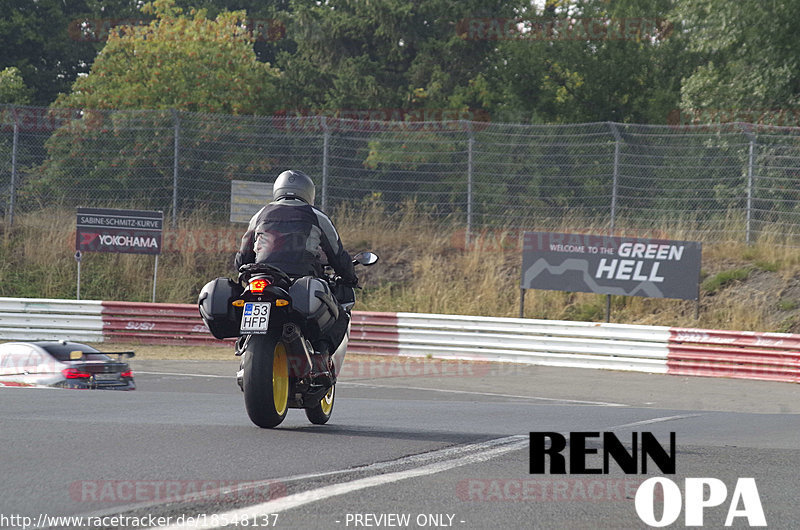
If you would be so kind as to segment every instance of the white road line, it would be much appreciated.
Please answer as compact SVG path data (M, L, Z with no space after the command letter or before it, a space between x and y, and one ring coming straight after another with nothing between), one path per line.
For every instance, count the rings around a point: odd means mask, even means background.
M159 372L142 371L138 370L134 370L134 375L142 374L151 375L158 375L175 376L190 377L213 378L221 378L234 380L236 375L221 375L199 374L181 373Z
M616 426L608 429L609 430L614 430L626 428L665 422L702 416L705 414L689 414L687 415L680 415L665 417L657 418L630 423Z
M346 381L338 381L336 385L344 385L359 386L392 389L403 389L447 393L452 393L521 399L526 399L559 402L577 404L617 407L625 407L630 405L620 403L593 401L553 398L534 396L514 395L498 393L481 392L457 390L404 386L378 385L369 383L352 382ZM234 375L214 375L179 373L158 372L140 371L135 371L135 374L160 375L191 377L214 378L226 378L234 379Z
M259 517L266 513L273 514L282 512L319 501L365 489L401 481L406 479L431 475L466 465L484 462L510 452L523 449L528 446L528 435L516 435L449 449L449 453L456 458L427 464L415 468L386 474L382 474L317 488L244 508L213 514L202 521L196 521L191 525L186 524L164 527L160 530L205 529L222 528L220 521L244 520ZM698 416L701 414L691 415L661 417L608 427L601 430L608 431L637 426L653 424ZM473 452L464 456L456 456L462 452Z
M528 443L528 436L516 435L509 437L490 441L483 444L473 444L473 447L484 445L491 448L481 452L445 461L432 463L419 467L387 474L376 475L343 483L326 486L312 490L291 495L249 507L216 514L207 518L205 522L197 522L192 525L174 525L162 528L161 530L177 530L189 528L200 529L222 528L219 523L215 524L211 521L225 521L251 519L262 516L266 513L277 513L336 496L342 495L356 491L416 477L430 475L465 465L483 462L509 452L524 449ZM499 447L492 447L502 443Z
M355 382L341 381L336 384L363 386L368 387L392 389L403 389L447 393L452 393L498 397L538 400L578 404L618 407L626 407L630 405L618 403L593 401L577 400L562 398L552 398L536 396L512 395L508 394L470 391L419 387L403 386L379 385L368 383L359 383Z
M235 482L236 496L245 496L253 490L261 490L276 484L286 484L303 480L309 480L357 472L361 473L368 472L379 473L388 468L400 467L414 464L418 465L461 455L468 452L473 452L497 445L508 443L507 437L476 443L449 447L428 452L405 456L397 459L337 470L322 472L301 474L257 481ZM220 488L209 489L193 494L187 494L176 498L164 499L148 502L141 502L128 505L116 506L110 509L81 514L85 517L100 517L116 515L123 513L162 506L167 502L186 502L212 500L231 495L229 486Z
M45 385L27 384L21 385L13 384L7 384L0 381L0 388L4 388L27 389L32 389L59 390L59 388L49 386Z

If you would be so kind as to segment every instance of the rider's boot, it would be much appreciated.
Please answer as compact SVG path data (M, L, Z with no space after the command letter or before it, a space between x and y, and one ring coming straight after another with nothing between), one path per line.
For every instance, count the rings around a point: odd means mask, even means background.
M313 384L323 386L331 386L335 383L335 379L331 371L330 364L330 357L328 345L323 345L314 350L314 354L312 357L312 368L310 376Z

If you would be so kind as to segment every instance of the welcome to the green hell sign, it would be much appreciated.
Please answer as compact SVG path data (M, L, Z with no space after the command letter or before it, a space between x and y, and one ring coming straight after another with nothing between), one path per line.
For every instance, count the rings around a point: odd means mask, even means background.
M695 242L592 235L542 232L525 232L523 242L523 263L521 285L522 289L539 289L619 295L698 300L701 257L701 243Z

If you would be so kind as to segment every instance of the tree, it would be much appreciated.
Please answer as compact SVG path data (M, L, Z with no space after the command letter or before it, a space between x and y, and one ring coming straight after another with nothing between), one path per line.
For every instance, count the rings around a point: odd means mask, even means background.
M261 0L177 0L176 4L187 10L193 8L207 10L209 18L215 18L220 12L229 11L245 11L247 15L247 26L254 34L254 43L253 48L259 61L275 64L278 53L285 50L292 51L296 48L287 27L291 24L293 9L291 5L291 0L272 0L268 2Z
M31 89L30 103L36 105L49 105L59 93L67 91L78 76L87 73L98 50L102 47L105 37L93 31L113 22L135 17L141 19L141 14L136 7L137 0L35 0L0 0L0 11L4 14L0 21L0 67L16 66Z
M30 89L26 86L18 68L14 67L8 67L0 72L0 104L9 104L24 105L30 102Z
M296 43L296 51L279 53L277 64L283 71L282 88L288 108L321 109L400 109L421 108L450 109L455 102L462 108L479 102L463 97L457 101L450 99L454 94L466 88L490 66L495 55L495 43L484 41L469 41L459 34L459 25L472 18L513 16L516 8L525 2L502 0L387 0L380 2L345 0L330 0L323 3L293 0L290 5L292 11L287 35Z
M781 0L725 2L714 0L699 2L680 0L675 15L683 20L690 38L691 49L703 57L704 62L683 81L681 102L683 122L700 123L741 122L763 125L743 127L729 126L740 134L719 140L731 144L730 150L739 148L744 167L751 162L755 164L755 179L751 181L741 178L739 196L744 196L747 187L749 221L756 229L800 214L800 195L797 184L799 175L794 163L789 162L796 151L797 137L788 131L769 126L800 126L798 111L800 103L800 43L797 37L800 27L797 14L800 4L799 0Z
M304 114L322 113L354 121L340 122L338 130L330 130L329 149L336 162L329 170L330 181L340 183L342 195L372 197L377 192L391 209L402 191L415 191L440 203L440 213L450 213L464 202L460 188L466 163L464 155L467 143L466 127L442 123L451 120L489 119L484 107L489 99L479 92L485 86L485 74L499 58L495 42L465 38L462 28L472 20L494 17L511 17L524 2L513 0L386 0L382 2L345 0L318 2L292 0L292 15L286 31L297 47L279 54L277 64L282 70L281 86L288 117L299 109ZM367 124L366 120L390 120L410 123L387 125ZM439 122L432 129L419 121ZM411 170L420 172L421 178L413 178Z
M147 24L153 17L140 12L142 2L137 0L0 0L0 12L5 13L0 20L0 69L6 66L16 66L31 89L31 105L50 105L60 93L66 93L78 77L88 73L97 54L103 47L112 29L124 24ZM249 24L262 32L256 36L254 47L257 57L263 62L274 62L275 53L291 44L286 37L285 24L275 16L278 10L288 10L287 0L265 3L260 0L176 0L175 5L185 9L207 9L210 19L227 10L247 10Z
M504 94L496 103L493 114L502 114L509 121L558 122L567 123L604 121L651 123L666 123L670 112L679 105L680 81L696 64L693 55L686 52L685 38L668 19L674 4L674 0L622 0L610 3L603 0L580 0L567 2L548 1L542 11L534 5L520 15L519 31L501 36L498 45L504 61L497 65L497 74L491 78L491 91Z
M682 20L690 39L690 49L702 55L704 63L686 77L682 87L682 108L687 109L715 109L757 111L776 110L798 105L800 101L800 41L797 36L800 31L800 19L796 16L800 6L799 0L744 0L733 2L722 0L706 0L702 2L679 0L675 16Z
M257 60L252 48L254 37L245 25L246 13L222 11L211 21L202 10L186 14L171 0L155 0L143 8L155 18L147 25L123 26L113 31L87 77L78 78L70 95L61 95L53 106L63 121L46 143L48 158L26 179L25 196L44 203L56 200L103 202L124 200L137 205L170 205L175 174L175 147L182 150L178 175L184 201L207 200L229 190L230 178L239 177L242 166L262 169L270 163L260 154L262 146L252 140L260 124L244 126L242 121L231 120L229 114L255 114L274 111L277 72L268 65ZM65 116L61 108L81 109ZM174 110L196 112L184 116ZM219 114L219 119L211 119L207 113Z
M235 114L252 114L274 110L277 72L267 64L258 61L253 51L253 35L245 29L246 14L242 12L222 12L213 20L208 19L204 10L185 13L171 0L157 0L144 5L143 12L156 17L146 26L121 26L112 31L105 46L95 61L88 76L78 78L70 94L59 96L54 106L93 109L169 109Z

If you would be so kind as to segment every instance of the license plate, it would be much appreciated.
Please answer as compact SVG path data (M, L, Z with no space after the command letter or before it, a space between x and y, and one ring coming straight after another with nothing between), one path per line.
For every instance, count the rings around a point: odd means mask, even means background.
M94 375L96 381L106 381L119 380L120 378L120 374L118 373L114 373L104 374L100 373Z
M240 329L241 333L259 334L263 334L267 333L268 328L271 303L267 302L247 302L244 306Z

